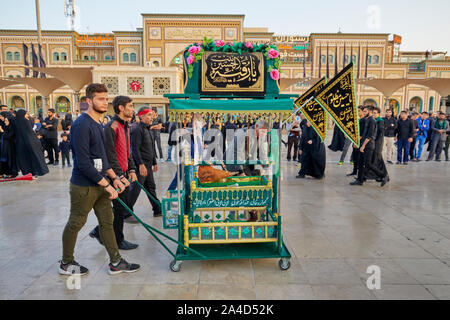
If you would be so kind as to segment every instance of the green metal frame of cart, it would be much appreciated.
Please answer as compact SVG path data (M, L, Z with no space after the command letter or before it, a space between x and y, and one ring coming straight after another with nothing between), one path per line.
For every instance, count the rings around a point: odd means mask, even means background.
M266 161L241 161L240 164L274 165L272 177L232 177L230 183L200 184L196 174L196 168L205 162L195 164L189 157L182 163L182 175L177 164L178 188L162 200L163 218L163 227L167 229L178 229L178 248L170 265L171 271L178 272L183 260L215 260L238 259L279 258L279 267L284 270L290 267L290 253L283 241L282 228L282 218L280 204L281 187L280 180L280 153L281 129L269 133L273 150ZM231 114L240 116L249 115L257 115L271 122L275 113L279 122L293 114L293 102L290 95L280 95L257 99L245 100L230 96L225 100L204 100L200 97L180 94L166 94L170 101L169 112L172 121L179 121L184 114L197 113L204 115L220 115ZM259 222L247 222L246 213L250 210L258 213ZM232 162L223 161L227 164Z

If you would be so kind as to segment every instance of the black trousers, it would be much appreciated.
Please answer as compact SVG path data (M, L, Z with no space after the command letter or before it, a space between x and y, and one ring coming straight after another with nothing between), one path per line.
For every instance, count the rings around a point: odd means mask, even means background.
M69 165L71 164L70 161L70 153L62 153L61 156L62 160L62 164L63 166L65 165L65 161L67 160L67 164Z
M144 187L154 198L158 200L156 192L156 186L151 165L149 163L145 163L147 170L147 175L148 176L144 177L139 174L139 168L137 168L136 173L138 180ZM141 189L137 183L133 183L130 187L128 198L128 204L131 210L135 211L133 208L140 194ZM162 209L160 207L157 202L154 201L151 197L147 195L148 198L152 206L154 215L159 215Z
M113 222L113 227L117 244L120 244L124 239L123 229L124 225L124 219L128 213L124 207L116 200L112 201L114 219ZM127 200L128 202L128 196L129 192L127 187L119 196L119 197L124 203L128 205ZM100 237L99 226L95 226L94 232Z
M351 156L351 158L353 161L353 169L352 173L357 175L359 163L360 157L361 152L360 154L359 148L353 148Z
M410 159L411 161L414 157L414 151L416 143L417 137L418 136L415 136L414 135L413 140L410 145L409 156L410 154Z
M374 150L375 149L365 149L363 153L360 152L360 157L358 163L358 173L357 180L363 183L366 172L370 169L371 170L381 179L385 177L386 173L382 171L375 166L372 161Z
M289 136L288 138L288 142L287 159L290 160L291 158L291 152L293 146L294 148L293 158L294 162L296 160L298 155L298 151L300 139L300 137L296 137L295 135L293 136Z
M58 138L47 138L46 141L46 146L48 154L49 161L50 163L54 163L55 161L59 161Z

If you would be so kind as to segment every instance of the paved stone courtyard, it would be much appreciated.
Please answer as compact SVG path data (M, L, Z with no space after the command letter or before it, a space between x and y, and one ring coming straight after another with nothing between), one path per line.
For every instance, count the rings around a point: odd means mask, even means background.
M133 274L107 275L108 258L105 249L87 235L97 223L93 212L79 235L75 256L78 261L90 269L89 275L81 278L81 290L68 290L65 277L56 273L61 253L61 235L69 214L69 180L71 169L51 166L51 173L36 181L0 183L0 299L450 299L450 162L427 162L411 163L407 166L388 166L391 182L381 190L379 183L371 182L362 187L347 184L353 179L345 176L351 169L348 163L343 166L337 166L338 153L327 152L326 178L321 181L310 179L296 180L296 163L283 161L282 209L285 241L292 255L291 269L281 272L275 259L227 261L185 261L177 274L169 270L169 264L172 258L141 225L125 224L125 239L141 244L138 249L121 253L129 262L141 263L141 270ZM152 225L161 229L161 218L152 218L148 201L142 194L135 207L136 214ZM158 195L162 196L172 177L176 166L163 162L157 175ZM366 285L367 269L372 264L381 268L381 290L369 290ZM174 244L166 241L170 248L175 249ZM176 237L176 232L171 230L170 234Z

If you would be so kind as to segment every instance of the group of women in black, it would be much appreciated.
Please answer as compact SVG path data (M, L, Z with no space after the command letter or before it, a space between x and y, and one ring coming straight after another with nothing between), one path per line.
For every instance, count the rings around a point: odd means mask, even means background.
M42 150L42 145L32 127L29 116L25 110L21 109L13 112L4 111L0 113L0 177L10 178L14 178L18 176L20 171L24 175L31 173L34 177L44 175L49 172Z

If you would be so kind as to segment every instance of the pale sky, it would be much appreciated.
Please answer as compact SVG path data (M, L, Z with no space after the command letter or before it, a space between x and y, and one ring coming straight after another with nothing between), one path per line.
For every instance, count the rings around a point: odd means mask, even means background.
M80 12L77 19L78 32L85 33L120 31L127 31L142 27L141 13L179 13L202 14L245 14L244 27L268 27L269 31L285 35L307 35L311 33L336 32L340 29L346 33L396 33L403 37L402 50L407 51L417 50L450 51L450 19L448 15L450 11L450 0L339 0L282 0L272 1L262 0L258 1L252 0L165 0L75 0ZM36 30L35 0L0 0L0 29L23 29ZM40 0L41 26L42 30L70 30L68 19L64 14L64 0Z

